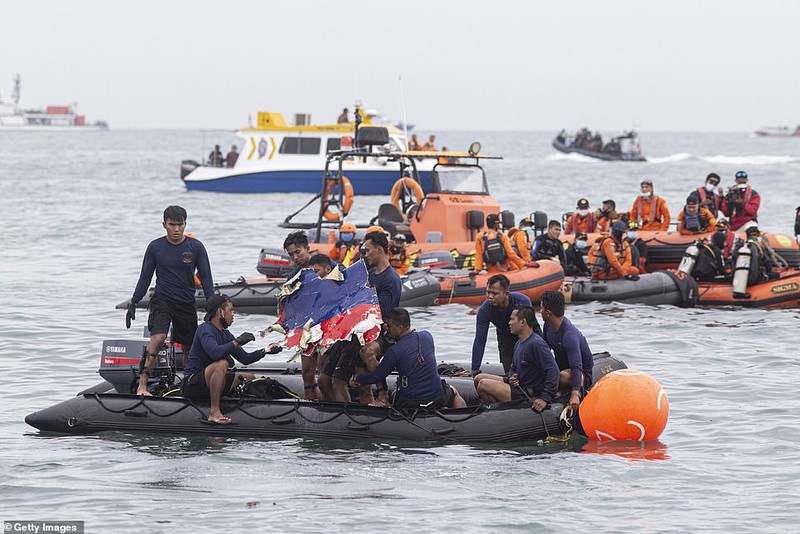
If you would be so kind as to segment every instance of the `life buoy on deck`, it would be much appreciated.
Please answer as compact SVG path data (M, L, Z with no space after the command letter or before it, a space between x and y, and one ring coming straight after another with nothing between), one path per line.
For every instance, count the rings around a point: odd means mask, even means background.
M351 209L353 202L354 193L352 185L347 177L342 176L342 182L344 197L341 214L333 209L337 204L334 200L334 195L338 180L332 179L327 179L324 195L325 199L331 201L323 214L326 220L335 222L348 215Z
M393 186L391 193L391 203L396 206L401 213L404 213L404 210L400 203L404 190L410 190L414 197L415 203L419 205L422 201L424 197L424 193L420 184L412 178L408 177L404 177L397 180Z

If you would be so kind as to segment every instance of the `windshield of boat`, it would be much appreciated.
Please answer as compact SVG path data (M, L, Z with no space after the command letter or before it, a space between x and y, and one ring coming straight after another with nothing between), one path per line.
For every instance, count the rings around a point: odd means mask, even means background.
M444 192L474 194L488 194L483 169L478 166L453 166L437 165L434 170L436 179L434 189L438 192Z

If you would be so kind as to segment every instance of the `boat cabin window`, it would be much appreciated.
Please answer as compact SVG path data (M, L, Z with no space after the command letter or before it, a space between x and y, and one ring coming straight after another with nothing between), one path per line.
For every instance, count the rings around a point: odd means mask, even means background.
M327 138L327 147L326 152L329 153L333 151L337 151L341 149L341 138Z
M434 192L445 192L475 194L488 194L488 188L486 185L484 173L482 168L477 166L449 166L437 165L434 169L434 179L433 188Z
M321 138L295 137L285 137L282 142L279 151L282 154L319 154L321 146Z

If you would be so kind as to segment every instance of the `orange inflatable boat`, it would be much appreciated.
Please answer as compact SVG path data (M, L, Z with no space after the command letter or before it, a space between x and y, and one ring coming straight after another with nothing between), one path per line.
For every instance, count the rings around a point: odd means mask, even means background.
M732 282L706 282L698 281L698 305L705 306L721 306L728 305L748 307L783 308L800 307L800 269L793 268L780 272L778 278L746 287L750 298L733 298Z

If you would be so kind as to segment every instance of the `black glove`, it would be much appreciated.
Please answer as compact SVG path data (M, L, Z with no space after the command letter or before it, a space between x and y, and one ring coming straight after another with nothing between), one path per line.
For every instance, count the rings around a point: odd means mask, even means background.
M275 344L277 345L272 345L268 347L265 347L263 350L264 355L271 354L276 354L282 351L283 347L280 345Z
M243 333L235 339L241 347L242 346L246 344L255 340L255 336L252 333L246 332L244 333Z
M127 329L130 329L132 320L135 320L136 305L132 301L128 305L126 315L125 323Z

